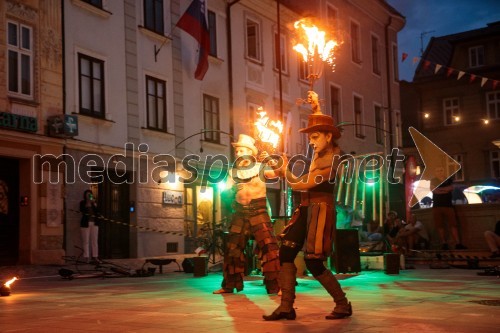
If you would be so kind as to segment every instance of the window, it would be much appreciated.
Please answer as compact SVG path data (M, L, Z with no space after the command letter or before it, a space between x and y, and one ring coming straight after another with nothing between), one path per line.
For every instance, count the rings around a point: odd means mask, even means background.
M376 143L382 145L384 142L384 133L383 133L385 129L384 126L384 117L383 110L379 105L375 105L374 109L375 117L375 125Z
M248 19L246 21L246 56L250 59L255 60L261 62L261 52L260 47L261 49L260 32L260 24L254 20Z
M372 35L371 37L372 49L372 69L374 74L380 75L380 70L379 41L377 37Z
M279 64L281 65L281 69L282 73L287 73L288 71L288 60L287 51L286 44L287 46L286 36L282 34L278 37L278 33L276 31L274 34L274 45L275 49L274 56L274 69L278 70L279 68Z
M487 108L488 118L491 119L500 119L500 92L490 92L486 94L487 104Z
M219 107L219 100L215 97L204 94L203 97L204 119L204 129L209 130L217 130L213 132L206 132L204 138L207 141L218 143L220 143L220 132L216 131L220 129L220 123L219 116L220 118Z
M337 31L338 27L338 13L337 9L327 4L327 14L326 12L327 17L327 21L330 29Z
M309 144L309 134L307 133L301 133L300 136L300 146L297 153L301 153L307 156ZM300 122L300 128L307 128L308 126L308 119L303 117L301 117Z
M399 81L399 77L398 62L398 52L397 45L393 45L392 50L392 59L393 69L394 81Z
M473 47L469 48L469 66L472 67L479 67L484 65L484 47L482 46L475 46L477 47Z
M102 9L102 0L82 0L82 1L94 6Z
M146 90L147 112L147 128L157 130L163 131L167 131L166 106L166 82L146 75Z
M217 39L216 18L216 14L212 11L208 10L208 25L210 41L210 46L209 55L214 56L212 57L217 57Z
M8 92L24 97L33 97L33 42L32 40L33 32L32 28L16 22L8 22L7 26L8 72Z
M463 160L463 155L461 154L456 154L451 156L452 158L453 159L461 165L461 167L453 176L453 180L456 181L464 181L464 177ZM447 175L448 174L452 174L456 167L454 163L450 163L452 164L447 165L448 171Z
M493 178L499 179L500 177L500 150L496 151L491 151L491 173Z
M251 129L251 133L248 135L253 136L256 134L256 127L254 124L259 117L257 113L258 113L258 108L262 106L259 105L254 103L248 102L247 105L248 115L246 119L248 119L248 120L245 125L246 127Z
M359 25L353 22L351 22L351 49L352 61L356 63L361 63L361 54L360 35L360 30Z
M402 143L402 141L401 134L402 136L401 129L401 115L399 111L396 111L395 114L395 143L396 147L401 147Z
M365 138L363 124L362 102L362 99L356 96L354 98L354 115L355 129L355 133L356 137L361 138Z
M310 73L309 72L310 69L309 68L308 63L304 61L301 55L299 57L299 79L304 81L308 81Z
M83 114L90 115L96 117L104 118L105 114L104 103L104 62L98 59L82 54L78 54L78 66L79 88L79 112Z
M334 86L330 85L330 103L331 115L334 120L334 124L339 124L340 120L340 108L341 104L340 97L340 89Z
M163 4L163 0L144 0L144 24L145 28L160 34L164 35L164 17Z
M458 98L447 98L443 100L443 108L445 119L444 118L445 124L446 125L452 125L456 124L460 121L459 102Z

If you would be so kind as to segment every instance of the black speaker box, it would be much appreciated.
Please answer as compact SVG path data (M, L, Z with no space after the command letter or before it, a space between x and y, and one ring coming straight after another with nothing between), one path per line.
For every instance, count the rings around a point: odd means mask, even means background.
M395 253L385 253L384 256L384 270L386 274L399 274L400 262L400 255Z
M358 229L338 229L336 232L334 242L334 251L331 258L331 262L336 273L359 273L361 270L361 266L359 250Z
M208 275L208 257L204 256L200 256L198 257L194 257L192 258L194 267L193 274L194 277L203 277Z

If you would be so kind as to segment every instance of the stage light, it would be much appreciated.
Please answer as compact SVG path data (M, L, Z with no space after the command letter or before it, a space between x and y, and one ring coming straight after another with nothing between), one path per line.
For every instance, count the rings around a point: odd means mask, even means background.
M15 281L19 279L16 277L15 277L4 283L0 286L0 296L9 296L11 293L11 289L10 285Z

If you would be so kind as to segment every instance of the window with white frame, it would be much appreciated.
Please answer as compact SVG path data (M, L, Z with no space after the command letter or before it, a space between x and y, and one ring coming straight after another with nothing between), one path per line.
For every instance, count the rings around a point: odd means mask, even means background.
M144 27L147 29L163 35L164 33L164 15L163 0L144 0Z
M211 142L220 143L220 120L219 99L210 95L204 94L203 97L204 123L204 129L207 130L204 135L204 139Z
M363 111L362 100L359 96L354 96L353 103L354 101L354 114L355 136L359 138L365 138L364 132L363 119Z
M210 47L209 54L214 57L217 57L217 37L216 18L216 14L212 11L208 10L207 12L208 20L208 25L210 41Z
M146 85L147 117L147 128L167 132L166 96L166 81L158 79L150 76L146 76Z
M78 56L78 67L79 89L79 112L88 115L100 118L105 118L105 105L104 98L105 100L104 71L104 61L79 53Z
M372 70L374 74L380 75L380 63L379 40L377 36L373 35L371 36L372 60Z
M274 34L274 67L277 71L279 68L279 64L281 67L282 73L288 73L288 65L287 44L287 40L286 35L282 34L278 37L278 33L276 31Z
M464 181L464 172L463 155L461 154L453 154L455 155L451 155L452 159L453 159L460 164L461 168L453 175L453 180L456 181ZM450 174L454 172L456 168L455 163L451 163L447 165L448 173L446 174Z
M255 123L259 117L258 113L259 111L258 110L261 105L255 104L257 103L247 102L247 105L248 115L246 119L248 119L247 124L246 123L247 128L250 128L252 133L248 133L252 137L256 135L256 126L254 126Z
M393 71L393 75L394 81L399 81L399 77L398 60L398 50L397 45L394 44L392 48L392 59Z
M460 120L460 112L459 99L455 97L453 98L447 98L443 99L443 107L444 119L445 125L452 125L457 124Z
M341 103L340 89L336 86L330 85L330 103L331 115L334 120L334 124L339 124L340 121Z
M469 67L473 68L474 67L479 67L484 65L484 48L481 44L481 46L470 47L469 50Z
M247 17L246 22L246 54L247 58L260 62L261 60L261 52L260 27L260 23Z
M491 170L491 174L493 178L499 179L500 177L500 150L496 150L498 151L492 151L490 152Z
M358 24L354 22L351 21L351 53L351 58L353 62L357 63L361 63L361 43L360 28Z
M22 97L33 98L33 29L30 27L14 21L7 21L7 60L8 64L7 68L8 72L8 89L9 93Z
M309 144L309 140L308 133L301 133L300 136L300 147L297 148L298 153L303 153L301 154L307 155L308 146ZM308 126L308 119L304 117L301 117L300 122L300 128L307 128Z
M489 92L486 94L487 110L488 118L491 119L500 119L500 92L492 91L494 92Z
M382 145L384 142L384 129L385 131L384 124L384 116L382 107L378 105L374 105L375 121L375 125L376 143Z

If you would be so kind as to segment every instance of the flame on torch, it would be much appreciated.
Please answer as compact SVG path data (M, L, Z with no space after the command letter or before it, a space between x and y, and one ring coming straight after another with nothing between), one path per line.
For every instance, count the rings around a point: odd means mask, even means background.
M302 55L304 62L313 62L315 58L319 58L319 60L326 62L334 69L335 63L335 48L339 44L334 40L330 40L326 41L326 33L318 29L314 24L308 23L306 19L302 19L295 22L294 26L300 41L292 48ZM317 72L312 74L318 74Z
M11 284L17 280L19 279L16 277L14 277L8 281L4 283L4 286L9 287L10 287Z
M263 110L263 108L259 106L257 114L259 115L259 119L254 123L256 127L258 140L265 144L269 145L275 150L279 143L283 129L283 124L280 120L276 121L272 120L267 116L267 112Z

